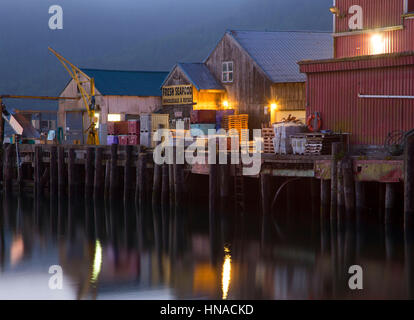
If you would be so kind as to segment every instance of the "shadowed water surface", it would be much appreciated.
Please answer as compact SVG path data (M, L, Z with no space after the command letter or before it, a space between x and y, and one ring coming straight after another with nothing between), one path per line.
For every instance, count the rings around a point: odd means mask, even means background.
M205 208L209 205L201 202L183 210L140 208L118 204L104 204L102 200L87 205L82 201L65 202L35 201L29 197L3 201L0 219L0 299L364 299L406 299L412 297L413 280L413 242L410 234L405 234L400 226L385 227L373 213L365 213L361 219L339 222L320 219L320 214L284 209L263 218L258 209L252 208L243 215L223 207L211 214ZM351 291L348 286L348 268L356 263L363 268L363 290ZM61 290L50 290L49 285L49 267L57 264L63 269L63 286Z

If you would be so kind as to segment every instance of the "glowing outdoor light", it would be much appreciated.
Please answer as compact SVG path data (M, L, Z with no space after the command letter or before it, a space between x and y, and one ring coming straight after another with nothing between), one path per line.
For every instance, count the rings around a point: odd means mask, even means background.
M226 99L224 102L223 100L223 107L228 108L229 107L229 103Z
M224 249L225 254L223 266L222 277L222 290L223 294L222 299L225 300L227 299L230 284L231 276L231 256L230 251L226 246Z
M272 103L271 106L271 110L273 111L277 110L277 104L276 103Z
M371 37L371 45L373 54L381 54L385 52L385 42L383 36L379 34L376 34Z
M121 115L119 114L108 114L108 121L111 122L121 121Z

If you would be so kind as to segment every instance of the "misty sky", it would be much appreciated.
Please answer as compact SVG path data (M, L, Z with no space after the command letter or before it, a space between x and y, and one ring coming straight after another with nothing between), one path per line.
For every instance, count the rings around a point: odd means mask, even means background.
M57 59L46 50L50 45L80 67L132 70L169 70L177 62L192 62L203 61L227 29L260 30L297 30L330 31L332 27L332 16L328 9L333 0L86 0L0 0L0 94L58 95L70 78ZM50 6L56 4L63 7L63 30L50 30L47 25L51 15L48 12ZM27 101L8 101L6 105L21 108L30 108L55 107L55 103L49 104Z

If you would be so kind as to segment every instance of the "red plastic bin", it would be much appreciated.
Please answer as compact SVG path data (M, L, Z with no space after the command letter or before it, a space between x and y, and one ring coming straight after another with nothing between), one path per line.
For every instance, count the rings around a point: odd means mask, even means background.
M194 124L206 123L207 124L212 123L216 123L216 110L193 110L190 115L191 123Z
M128 145L128 136L126 135L121 135L119 136L118 137L119 141L119 145Z
M140 133L140 121L138 120L129 120L128 123L128 134L131 135L136 135Z
M128 138L128 144L131 145L139 145L140 141L140 136L138 135L129 135Z

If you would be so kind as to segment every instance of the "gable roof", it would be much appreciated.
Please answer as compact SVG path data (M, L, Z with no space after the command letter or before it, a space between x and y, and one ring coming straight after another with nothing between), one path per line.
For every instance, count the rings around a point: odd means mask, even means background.
M135 96L161 96L160 85L168 74L168 72L138 71L120 71L110 70L88 69L80 69L86 74L95 80L95 85L97 89L103 95Z
M301 73L299 69L298 62L304 60L328 59L333 58L333 41L331 33L319 32L271 32L249 31L236 31L232 30L225 33L229 35L238 43L263 71L273 83L290 82L302 82L306 81L306 75Z
M178 63L178 65L188 78L198 90L225 90L222 86L216 79L204 63Z
M170 75L172 75L177 67L181 70L190 82L199 90L225 90L222 86L216 79L204 63L177 63L172 70L169 75L164 81L162 85L164 85L168 79Z

